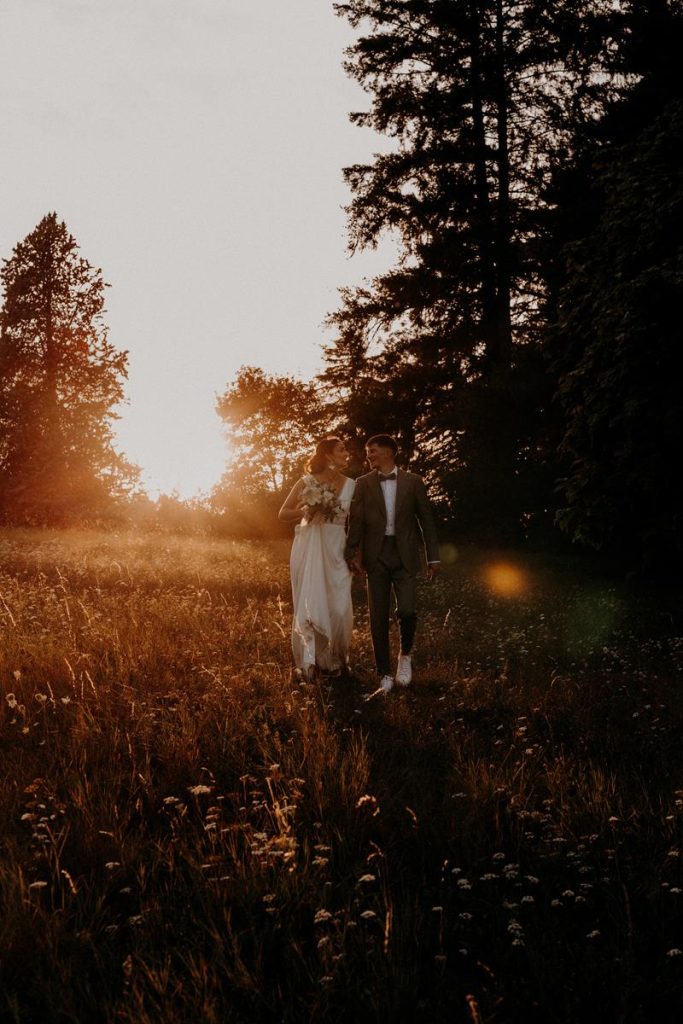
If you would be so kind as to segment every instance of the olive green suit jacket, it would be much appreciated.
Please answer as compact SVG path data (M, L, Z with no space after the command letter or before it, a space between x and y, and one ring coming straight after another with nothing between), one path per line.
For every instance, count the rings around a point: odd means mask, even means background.
M398 468L395 519L395 534L398 551L404 566L412 574L417 574L420 568L421 555L426 553L426 560L431 563L440 560L433 514L423 481L418 475ZM345 557L351 561L360 547L362 564L366 571L371 572L378 561L385 535L386 525L386 507L378 472L374 471L357 479L350 511Z

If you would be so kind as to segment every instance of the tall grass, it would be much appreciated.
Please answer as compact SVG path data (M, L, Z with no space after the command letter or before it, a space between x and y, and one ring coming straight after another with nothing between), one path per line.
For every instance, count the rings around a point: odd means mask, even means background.
M384 699L366 699L374 690L362 589L358 590L352 678L302 684L290 671L287 547L128 535L7 531L0 534L0 1021L137 1023L357 1021L544 1022L674 1020L683 996L681 646L672 618L646 600L557 563L522 564L522 585L506 596L492 590L485 571L493 555L452 552L443 578L423 589L415 684Z

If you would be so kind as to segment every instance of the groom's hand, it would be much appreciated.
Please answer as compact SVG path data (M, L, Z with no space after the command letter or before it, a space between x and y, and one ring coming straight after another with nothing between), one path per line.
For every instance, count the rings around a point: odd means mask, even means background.
M346 558L347 564L352 574L357 576L363 574L360 557L360 554L357 552Z

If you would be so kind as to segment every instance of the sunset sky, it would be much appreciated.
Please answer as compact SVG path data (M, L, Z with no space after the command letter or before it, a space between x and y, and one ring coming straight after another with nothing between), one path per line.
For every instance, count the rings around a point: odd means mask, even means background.
M355 283L387 266L388 251L347 258L342 166L367 159L386 142L348 123L348 111L367 107L367 98L342 70L343 49L353 38L349 27L333 14L331 0L0 0L0 128L3 150L0 196L0 256L5 259L48 211L55 210L77 239L84 257L102 269L109 284L107 318L113 343L130 351L129 401L118 428L121 448L143 468L150 491L178 489L184 497L211 487L227 456L213 400L243 363L309 376L321 366L322 319L336 306L338 286Z

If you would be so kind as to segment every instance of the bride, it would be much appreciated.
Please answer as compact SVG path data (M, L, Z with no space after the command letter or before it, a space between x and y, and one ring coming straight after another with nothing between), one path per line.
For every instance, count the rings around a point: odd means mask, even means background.
M308 471L295 485L280 509L279 520L296 523L290 563L294 611L292 627L292 647L296 668L310 679L317 668L338 675L346 666L352 631L351 574L344 557L347 518L355 485L355 481L341 473L349 459L345 444L337 437L326 437L318 443L307 467Z

